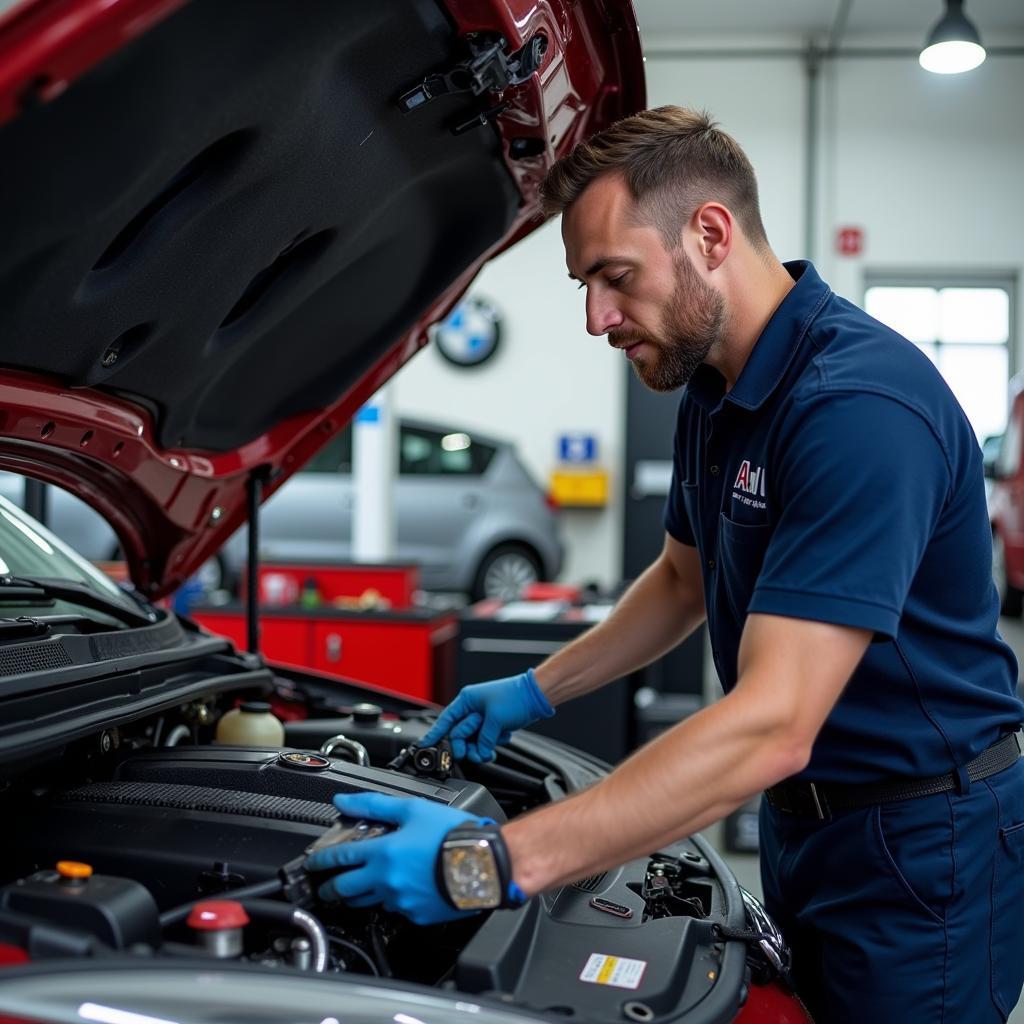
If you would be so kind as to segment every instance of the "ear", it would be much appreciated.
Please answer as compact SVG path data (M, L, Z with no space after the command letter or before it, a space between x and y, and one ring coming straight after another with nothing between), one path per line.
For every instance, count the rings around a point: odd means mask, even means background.
M724 206L715 202L706 202L695 211L691 222L697 238L697 247L698 257L709 271L717 269L729 254L733 243L735 224L731 212Z

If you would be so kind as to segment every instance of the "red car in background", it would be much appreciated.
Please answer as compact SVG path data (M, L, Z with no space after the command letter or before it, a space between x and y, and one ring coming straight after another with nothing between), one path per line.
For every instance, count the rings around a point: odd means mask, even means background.
M0 809L12 835L0 848L0 1012L6 1020L488 1022L547 1020L777 1024L807 1019L780 981L787 957L775 927L699 835L616 869L536 897L525 906L424 929L386 912L319 904L303 871L304 851L336 823L329 796L343 789L419 795L501 820L593 784L609 767L541 736L515 735L493 765L450 767L438 756L403 764L395 756L425 734L434 712L409 698L267 663L153 604L189 577L411 357L486 261L540 225L537 188L550 164L584 137L645 104L640 44L629 0L302 0L20 0L0 15L0 467L72 490L112 523L136 588L123 592L39 524L0 498ZM268 731L246 745L218 743L247 716Z

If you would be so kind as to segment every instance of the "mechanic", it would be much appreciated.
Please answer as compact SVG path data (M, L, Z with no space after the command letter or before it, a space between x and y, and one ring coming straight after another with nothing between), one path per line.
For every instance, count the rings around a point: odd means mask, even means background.
M701 113L666 106L627 118L578 146L551 170L542 188L547 213L560 213L569 275L586 289L587 331L623 351L644 383L657 392L682 388L663 551L604 621L525 675L466 687L440 717L423 743L449 736L456 756L483 763L512 732L553 713L557 705L626 675L670 650L706 620L724 697L645 745L593 788L496 827L432 802L359 794L336 799L342 813L396 823L387 837L332 849L315 865L351 867L327 883L328 894L360 906L379 902L422 923L452 918L460 908L503 905L642 856L711 825L762 790L761 869L766 904L793 948L795 987L818 1020L988 1022L1004 1019L1019 997L1024 969L1024 772L1015 735L1022 721L1015 657L1000 636L980 449L967 419L935 368L917 348L830 291L808 262L779 263L762 228L754 171L739 145ZM474 863L465 836L479 836L489 861ZM484 891L489 867L499 872L501 890Z

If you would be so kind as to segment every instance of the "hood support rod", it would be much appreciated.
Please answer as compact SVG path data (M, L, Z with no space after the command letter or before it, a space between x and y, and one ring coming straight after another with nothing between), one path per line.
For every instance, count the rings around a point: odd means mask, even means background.
M259 610L259 521L263 484L266 474L264 468L260 467L252 472L247 481L247 499L248 507L246 603L247 633L247 650L254 654L258 654L260 649Z

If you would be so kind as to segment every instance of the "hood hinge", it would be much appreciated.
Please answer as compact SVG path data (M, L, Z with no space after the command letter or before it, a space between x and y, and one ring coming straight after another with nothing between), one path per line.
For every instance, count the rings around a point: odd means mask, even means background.
M457 63L446 70L430 74L417 86L399 96L398 104L403 113L407 113L443 95L468 92L476 96L489 92L502 93L507 87L525 82L540 66L548 45L547 36L537 33L519 49L511 53L506 52L507 42L503 37L482 33L468 33L463 37L471 53L470 58Z

